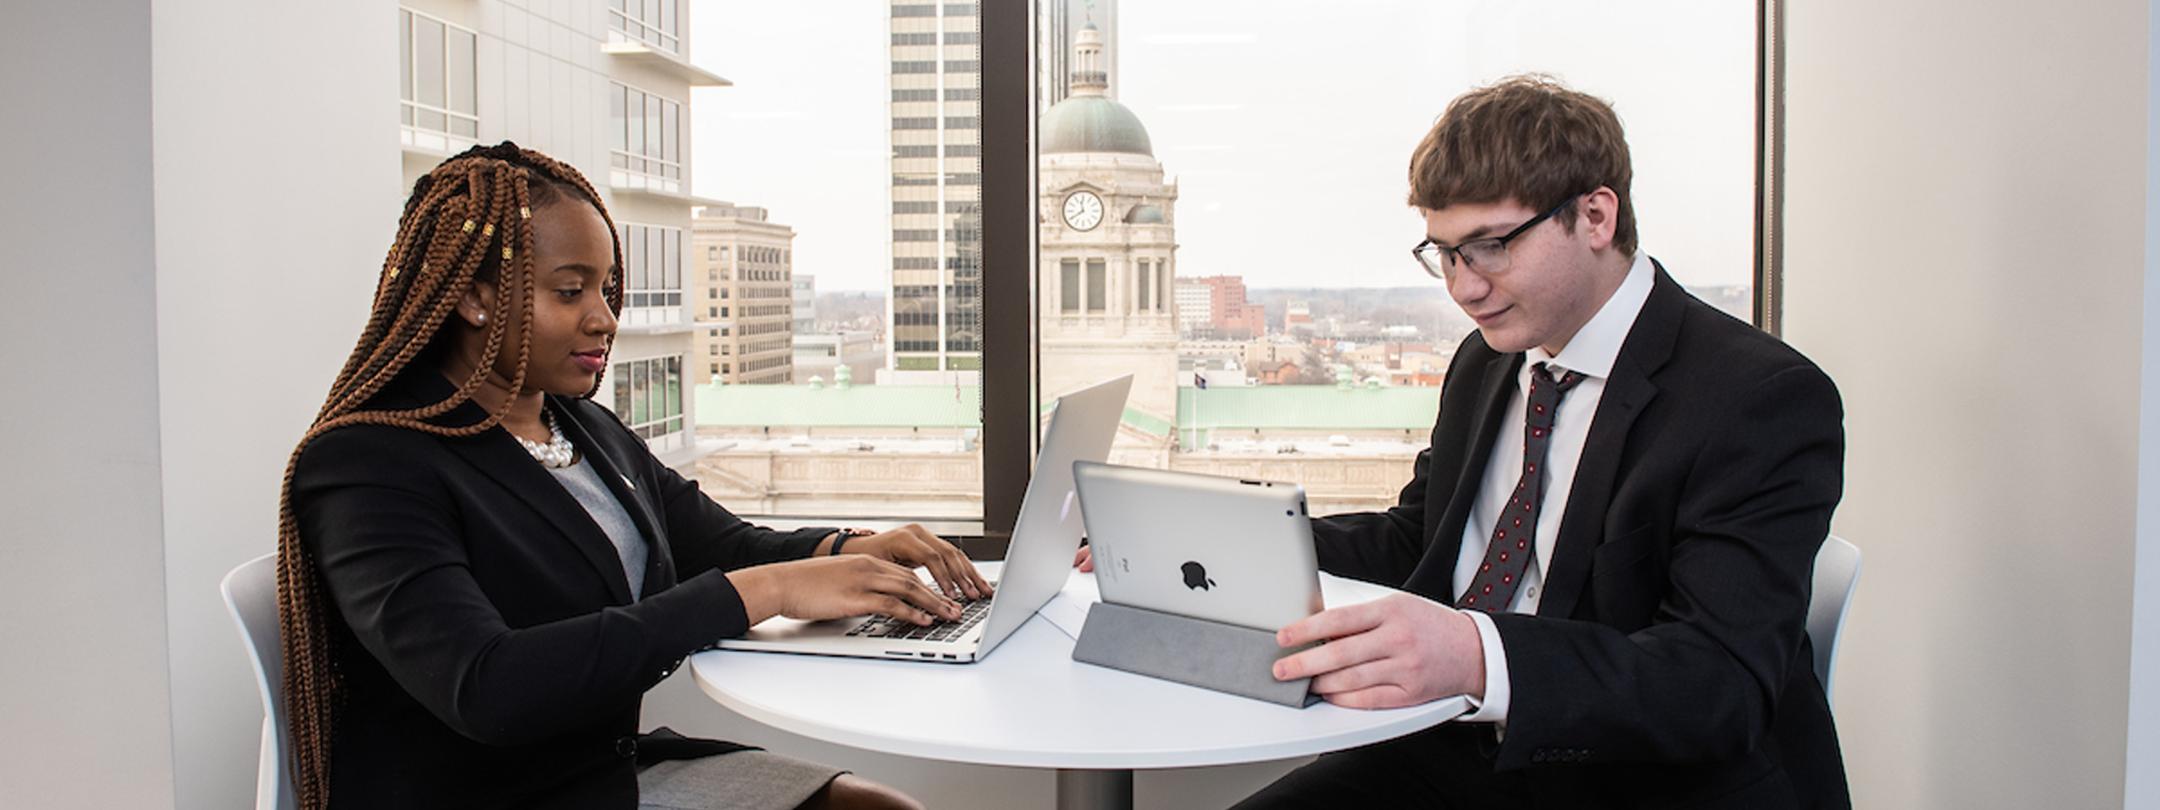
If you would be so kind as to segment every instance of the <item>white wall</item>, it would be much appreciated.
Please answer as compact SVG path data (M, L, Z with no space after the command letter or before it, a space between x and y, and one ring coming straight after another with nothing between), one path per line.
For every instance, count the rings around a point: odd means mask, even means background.
M0 443L9 459L0 472L0 643L0 802L15 808L169 807L174 783L166 650L164 552L161 543L157 339L153 265L150 4L147 0L101 0L96 2L17 4L0 30L0 108L10 112L0 140L10 191L0 195L0 242L8 246L9 315L0 319L0 341L9 347L9 387L16 392L0 422Z
M251 805L260 709L245 655L215 587L233 565L275 549L278 491L287 459L359 333L403 198L397 140L396 3L392 0L339 3L295 3L272 0L160 0L153 9L156 168L158 372L155 399L162 424L167 620L170 636L173 753L179 809L227 810ZM137 186L121 199L143 199L148 190ZM149 401L148 379L134 391Z
M2147 767L2127 767L2124 806L2136 808L2160 806L2160 770L2150 766L2160 760L2160 95L2160 64L2150 59L2160 40L2160 2L2148 4L2147 39L2144 247L2142 312L2145 323L2142 344L2138 456L2138 497L2128 728L2125 763L2145 763Z
M1837 715L1857 806L1890 808L2117 807L2123 802L2139 400L2146 195L2147 3L2136 0L2099 0L2062 7L2008 2L1820 0L1789 5L1786 337L1828 369L1846 396L1848 449L1846 498L1833 526L1866 554L1838 674Z

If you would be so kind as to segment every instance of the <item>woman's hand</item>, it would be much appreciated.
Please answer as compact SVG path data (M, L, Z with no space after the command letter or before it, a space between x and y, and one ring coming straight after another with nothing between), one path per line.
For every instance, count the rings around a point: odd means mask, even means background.
M925 626L937 619L956 620L962 615L961 606L931 590L911 569L869 555L843 554L738 569L727 575L736 587L752 625L776 615L805 620L820 620L872 614L887 616Z
M992 596L993 588L980 574L958 547L916 524L910 524L900 528L872 535L848 539L841 547L841 555L858 554L874 557L909 568L926 567L945 595L952 598L982 599Z

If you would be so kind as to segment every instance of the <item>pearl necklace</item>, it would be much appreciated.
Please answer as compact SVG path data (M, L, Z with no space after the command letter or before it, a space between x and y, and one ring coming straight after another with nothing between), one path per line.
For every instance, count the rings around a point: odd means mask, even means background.
M543 411L544 420L551 434L551 440L544 444L532 441L513 433L512 435L536 461L549 468L566 468L575 464L576 450L561 430L550 412Z

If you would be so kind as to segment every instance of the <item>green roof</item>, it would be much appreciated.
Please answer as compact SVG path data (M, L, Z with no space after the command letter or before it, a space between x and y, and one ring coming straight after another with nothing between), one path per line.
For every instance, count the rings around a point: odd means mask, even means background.
M1126 153L1152 156L1151 140L1143 124L1130 109L1115 101L1098 95L1090 96L1070 96L1044 111L1038 123L1038 152L1044 154L1069 153Z
M1331 385L1220 387L1204 390L1181 388L1177 398L1177 424L1127 407L1121 420L1132 429L1161 437L1176 429L1429 430L1436 418L1440 389L1423 387L1355 388L1344 390ZM975 386L860 385L845 389L799 385L701 385L697 387L697 425L721 427L909 427L980 428L979 392Z

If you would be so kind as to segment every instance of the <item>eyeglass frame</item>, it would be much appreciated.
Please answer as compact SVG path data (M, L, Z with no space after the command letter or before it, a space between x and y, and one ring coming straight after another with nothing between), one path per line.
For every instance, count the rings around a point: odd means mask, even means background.
M1496 243L1504 256L1510 242L1575 203L1582 195L1571 195L1557 205L1519 225L1504 235L1468 240L1461 245L1450 247L1439 244L1428 236L1411 249L1411 253L1421 268L1434 278L1444 281L1450 280L1445 268L1459 264L1481 273L1492 275L1503 273L1512 265L1511 256L1508 266L1492 272L1479 268L1461 253L1464 246L1486 242ZM1428 247L1444 263L1439 270L1426 259L1425 254Z

